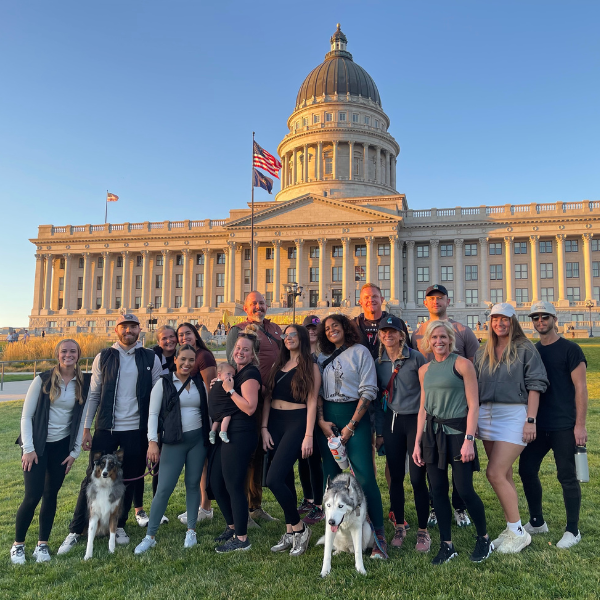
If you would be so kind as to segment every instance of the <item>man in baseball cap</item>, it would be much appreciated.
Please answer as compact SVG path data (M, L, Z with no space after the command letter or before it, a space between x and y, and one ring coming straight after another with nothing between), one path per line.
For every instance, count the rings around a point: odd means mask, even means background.
M118 326L123 323L131 323L135 324L140 325L140 322L137 316L133 314L123 314L118 317L116 324Z
M562 487L566 513L566 532L556 544L557 548L566 549L578 543L581 537L578 527L581 499L581 491L575 468L575 446L583 446L587 441L586 419L588 395L586 381L586 359L579 345L558 335L556 328L557 312L550 302L539 301L533 303L529 315L541 340L535 344L545 366L550 385L540 396L536 427L537 437L525 447L520 457L519 470L530 513L530 520L523 528L531 534L544 533L550 531L543 517L542 504L542 489L539 477L539 470L544 457L552 448L557 469L557 477Z

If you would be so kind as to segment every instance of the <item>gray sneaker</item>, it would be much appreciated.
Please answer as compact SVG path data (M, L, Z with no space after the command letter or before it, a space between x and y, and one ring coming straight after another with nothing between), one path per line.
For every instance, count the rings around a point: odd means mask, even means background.
M247 527L250 528L260 528L260 527L252 518L249 513Z
M305 525L304 530L300 533L293 533L293 546L290 552L290 556L299 556L303 554L307 550L309 542L311 535L311 531L309 527Z
M35 549L33 553L33 557L36 558L36 562L40 563L43 562L47 562L51 560L48 544L42 543L44 544L38 544Z
M260 507L250 511L250 517L255 521L259 519L266 521L278 521L278 519L274 518L263 509Z
M57 551L57 555L62 555L66 554L76 545L78 541L81 536L78 534L73 533L69 533Z
M124 528L118 527L117 526L116 533L116 543L122 545L126 545L130 543L130 539L126 532L125 532Z
M271 548L271 552L280 552L285 551L289 549L293 546L293 541L294 535L291 533L284 533L278 543Z
M539 526L535 526L530 523L532 522L528 522L523 525L523 529L531 535L539 534L544 533L548 533L549 531L548 527L546 522Z
M156 540L151 537L146 535L134 550L134 555L139 555L144 553L155 546L157 544Z
M11 546L10 555L12 564L19 565L26 563L25 548L24 544L20 544Z

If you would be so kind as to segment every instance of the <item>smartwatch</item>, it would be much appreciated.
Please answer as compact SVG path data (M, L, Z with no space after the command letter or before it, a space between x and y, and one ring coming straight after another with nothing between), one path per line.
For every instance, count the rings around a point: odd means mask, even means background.
M534 417L527 417L527 423L532 424L536 424L536 418Z
M233 388L226 393L229 394L231 397L235 391Z
M474 441L474 436L469 434L466 434L465 436L465 440L470 441Z

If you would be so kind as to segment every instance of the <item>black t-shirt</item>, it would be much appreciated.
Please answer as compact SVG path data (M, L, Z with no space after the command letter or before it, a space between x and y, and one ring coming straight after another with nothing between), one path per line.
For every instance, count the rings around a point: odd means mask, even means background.
M354 322L359 329L360 337L360 343L368 349L375 361L378 358L380 342L379 343L378 333L379 323L389 315L384 310L381 317L377 320L369 320L364 317L364 313L353 319ZM401 326L404 333L407 347L411 347L410 337L404 321L400 319Z
M556 431L574 428L576 419L575 388L571 378L571 372L583 362L587 365L584 353L579 345L562 337L552 344L544 346L539 341L535 344L544 364L550 384L546 392L541 394L536 426L541 430Z
M233 380L234 384L234 388L236 392L241 393L241 387L244 382L253 379L259 382L259 404L261 400L261 395L260 388L262 385L262 380L260 372L256 366L249 364L244 367L235 375ZM255 429L255 415L250 416L240 410L240 411L232 415L231 426L238 430L245 429Z

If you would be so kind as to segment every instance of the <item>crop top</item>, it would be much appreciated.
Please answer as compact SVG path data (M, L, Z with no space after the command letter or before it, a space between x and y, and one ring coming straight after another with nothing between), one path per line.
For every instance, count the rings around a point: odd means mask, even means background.
M280 370L275 374L275 382L271 396L275 400L281 400L292 403L301 404L305 404L305 400L297 400L293 395L291 387L291 383L297 367L295 367L288 371L287 372Z

